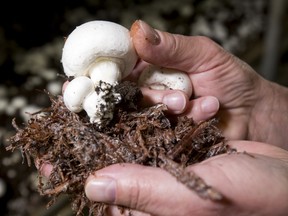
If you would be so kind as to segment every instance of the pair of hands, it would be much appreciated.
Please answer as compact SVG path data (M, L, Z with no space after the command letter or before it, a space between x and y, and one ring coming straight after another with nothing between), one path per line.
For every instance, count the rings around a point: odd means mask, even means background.
M288 101L288 91L284 88L261 78L251 67L231 54L209 39L204 37L190 37L179 35L175 35L155 30L142 21L136 21L131 28L131 34L135 48L139 56L144 61L135 68L134 75L140 72L145 62L165 67L176 69L187 72L191 79L193 87L193 98L189 100L183 93L176 91L155 91L147 89L143 89L146 104L153 104L161 102L167 104L171 113L185 115L192 117L197 121L206 119L215 115L219 116L224 135L230 140L255 140L253 141L230 141L229 144L240 152L248 152L248 154L243 153L218 156L187 168L200 176L224 195L228 201L224 203L207 201L200 198L163 170L155 168L129 164L120 165L116 164L98 171L87 179L85 189L87 197L92 200L125 206L134 209L136 215L157 215L161 216L178 215L198 215L288 215L288 152L283 149L288 148L285 138L284 125L288 125L288 120L282 112L287 113ZM107 215L120 215L116 208L111 207ZM274 145L266 144L254 141L266 142Z
M186 115L193 118L197 121L204 120L217 114L220 119L220 125L226 138L230 140L253 140L251 141L229 141L229 145L244 153L217 156L203 162L186 168L203 178L205 182L214 187L227 198L227 202L213 202L201 199L166 172L160 169L132 164L113 165L98 171L87 179L85 190L87 196L91 201L105 202L112 205L107 211L107 215L121 215L117 209L112 206L116 204L135 209L134 215L157 215L161 216L180 215L288 215L288 152L283 149L288 149L288 145L285 141L285 128L288 124L288 115L282 114L288 111L288 93L287 89L262 78L249 66L206 37L190 37L179 35L175 35L155 30L142 21L136 21L131 28L131 34L136 51L142 60L135 69L130 79L134 79L147 62L164 67L176 69L187 72L190 77L193 87L193 98L189 99L184 93L177 91L159 91L143 89L146 104L164 103L168 105L169 111L176 115ZM266 144L260 142L270 143Z

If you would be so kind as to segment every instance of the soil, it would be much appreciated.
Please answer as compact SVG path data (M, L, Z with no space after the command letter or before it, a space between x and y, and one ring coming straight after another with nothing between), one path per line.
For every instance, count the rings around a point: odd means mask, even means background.
M172 117L167 112L167 107L163 104L159 104L149 107L141 107L142 92L134 83L124 82L117 86L117 92L121 93L122 101L116 108L113 120L105 127L100 129L89 122L88 116L84 112L78 113L71 113L64 104L62 96L52 96L48 93L51 103L49 107L31 115L30 121L21 128L13 121L17 133L11 137L7 150L12 151L20 149L30 165L37 159L40 164L49 163L53 165L53 170L48 180L39 174L38 181L39 193L52 198L48 205L52 205L61 194L67 194L71 201L71 206L76 215L81 215L84 211L88 211L90 215L102 215L108 206L104 203L92 202L87 199L84 192L84 185L88 176L97 170L116 163L135 163L147 166L159 167L167 171L194 192L204 199L208 199L219 202L225 198L215 189L194 173L186 172L185 167L202 161L216 155L232 151L225 142L225 138L217 127L217 122L215 118L197 123L191 118L183 117Z

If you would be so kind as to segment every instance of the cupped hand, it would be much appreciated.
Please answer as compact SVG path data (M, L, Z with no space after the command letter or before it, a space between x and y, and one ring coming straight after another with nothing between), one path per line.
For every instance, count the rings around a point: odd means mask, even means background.
M192 215L198 216L221 215L249 215L268 216L272 215L279 216L283 216L288 214L288 152L280 148L262 143L243 141L236 141L228 143L233 147L237 148L241 153L219 155L201 163L188 167L187 170L195 173L204 179L206 183L219 191L226 198L222 201L216 202L203 199L180 183L167 172L158 168L141 166L134 164L119 164L113 165L98 171L89 177L86 183L85 189L87 197L92 201L105 202L112 205L121 205L136 210L135 215L181 216ZM118 211L113 208L108 215L118 215Z
M205 120L216 115L220 120L220 126L226 138L233 140L250 140L268 143L288 149L286 138L286 127L288 123L288 103L288 89L266 80L260 76L248 65L235 56L225 50L220 46L208 38L200 36L185 36L172 34L153 29L144 22L139 20L131 26L131 34L134 46L136 50L140 60L133 72L128 79L136 81L139 75L147 64L152 64L168 68L173 68L187 73L190 77L193 88L193 97L189 98L183 92L170 90L162 91L151 90L146 88L141 88L144 95L143 105L153 105L157 103L163 103L168 105L170 113L180 115L187 115L197 121Z
M283 101L288 95L288 90L283 94L278 92L283 92L280 87L264 79L260 76L248 65L235 56L225 50L220 46L208 38L201 36L187 36L172 34L153 29L144 22L139 20L131 26L131 35L136 50L141 60L134 72L133 79L141 72L145 64L154 64L163 67L176 69L187 73L191 80L193 87L193 97L189 100L182 92L176 91L159 91L143 89L146 104L166 103L171 113L186 115L193 118L197 121L208 119L217 113L220 120L220 125L226 137L233 140L246 139L264 142L281 146L287 146L283 131L282 126L288 123L288 117L275 116L276 110L283 106L283 111L288 111L284 106L287 107L287 103L283 105L278 104L275 99L279 97L279 101Z

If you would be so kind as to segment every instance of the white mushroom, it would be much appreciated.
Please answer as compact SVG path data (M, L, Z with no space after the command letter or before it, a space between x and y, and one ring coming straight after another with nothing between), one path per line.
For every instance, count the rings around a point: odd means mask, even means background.
M90 118L90 122L94 123L100 127L100 128L103 126L108 124L113 118L113 112L116 104L118 104L121 100L121 96L119 93L115 92L115 90L112 85L108 83L100 81L99 86L96 87L96 91L92 92L92 94L89 94L83 103L83 108L86 112Z
M191 81L189 77L186 73L176 70L159 67L152 65L148 65L143 71L140 76L138 80L138 85L148 87L152 89L159 90L173 89L174 90L180 90L186 93L188 97L191 97L192 93L192 86Z
M112 119L115 105L120 102L121 98L119 94L115 92L114 87L119 81L129 75L135 65L138 58L134 49L131 37L128 29L116 23L105 21L90 21L79 26L69 35L63 47L62 60L63 68L66 75L75 78L67 86L63 95L65 104L70 111L75 112L80 112L83 108L90 118L90 122L97 124L100 128Z
M70 34L64 44L62 56L62 62L65 74L68 76L90 76L94 83L98 82L100 80L113 84L115 82L119 81L125 77L131 72L137 61L137 57L128 29L118 24L107 21L90 21L79 26Z
M79 76L71 81L66 87L65 91L63 95L63 100L66 106L70 111L75 112L79 112L83 110L83 102L88 95L93 93L95 88L93 83L92 80L85 76Z

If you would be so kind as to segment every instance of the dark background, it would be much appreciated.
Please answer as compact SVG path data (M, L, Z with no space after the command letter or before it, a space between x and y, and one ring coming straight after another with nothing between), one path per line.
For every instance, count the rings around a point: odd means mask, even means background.
M49 99L42 91L46 89L53 94L60 94L63 81L63 73L60 61L64 39L76 26L88 21L98 19L114 21L129 28L136 19L142 19L154 27L165 31L187 35L204 35L210 37L234 54L248 63L258 72L266 78L288 87L288 51L288 22L287 5L286 0L225 0L221 1L207 0L167 0L163 1L149 0L126 0L122 1L108 0L76 0L50 1L46 0L22 1L8 0L10 1L2 1L0 9L0 137L0 203L1 215L13 216L52 215L71 215L69 202L65 197L61 198L58 203L48 210L44 209L47 202L46 197L41 197L37 191L36 173L34 166L28 167L26 162L18 151L13 153L5 151L8 138L16 132L11 125L12 118L16 117L17 123L26 122L28 115L24 112L32 112L49 105Z

